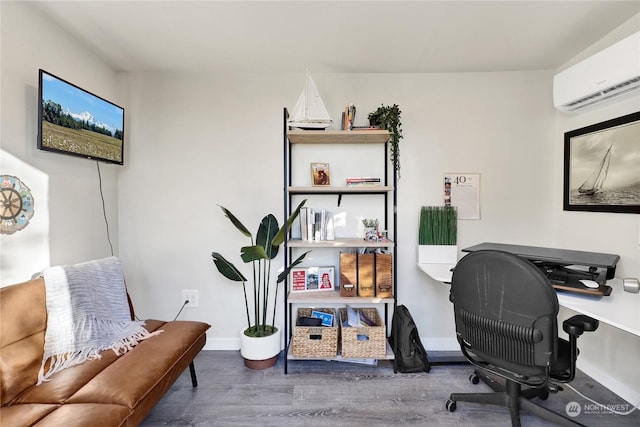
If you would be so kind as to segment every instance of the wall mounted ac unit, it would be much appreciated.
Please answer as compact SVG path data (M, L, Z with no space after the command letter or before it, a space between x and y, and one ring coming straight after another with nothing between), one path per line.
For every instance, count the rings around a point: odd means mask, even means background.
M640 32L637 32L554 76L553 87L553 93L554 105L558 110L570 112L575 111L632 91L640 89Z

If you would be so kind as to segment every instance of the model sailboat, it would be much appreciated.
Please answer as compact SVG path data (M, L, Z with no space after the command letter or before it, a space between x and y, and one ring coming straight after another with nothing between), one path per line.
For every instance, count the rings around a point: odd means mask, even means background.
M330 126L332 122L325 106L320 96L313 80L307 72L305 87L292 111L288 122L289 126L304 129L324 129Z
M612 143L599 164L599 165L578 189L579 193L586 195L591 195L595 194L601 190L606 179L610 163Z

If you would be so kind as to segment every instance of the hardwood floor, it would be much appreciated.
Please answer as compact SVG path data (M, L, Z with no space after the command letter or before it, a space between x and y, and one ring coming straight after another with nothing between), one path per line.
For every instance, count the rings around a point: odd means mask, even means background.
M279 360L275 367L261 371L253 371L246 368L238 351L202 351L195 360L199 386L192 388L188 370L184 372L164 397L153 409L141 425L145 427L170 426L305 426L365 426L370 427L398 425L435 426L510 426L510 419L507 409L495 406L459 402L455 413L447 412L445 402L451 392L466 392L491 391L484 383L474 385L468 379L472 370L469 365L435 365L429 373L410 374L394 373L390 362L380 362L378 366L372 366L341 362L309 361L289 361L289 374L283 374L283 360ZM581 413L574 419L588 426L640 426L640 409L627 416L615 415L598 408L566 387L562 392L550 396L543 404L550 409L565 414L566 405L573 401L580 405ZM572 385L582 393L606 405L616 405L618 410L631 409L631 405L579 371ZM553 425L523 411L521 424L526 427Z

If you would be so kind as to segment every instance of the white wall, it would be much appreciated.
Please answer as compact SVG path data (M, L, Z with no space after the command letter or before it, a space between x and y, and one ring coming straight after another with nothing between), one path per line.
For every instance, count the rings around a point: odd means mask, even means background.
M216 205L228 207L252 229L267 211L282 215L282 106L292 107L304 83L304 75L233 75L181 76L151 73L142 73L123 77L131 121L129 164L122 169L119 182L121 255L128 268L128 284L140 316L169 318L176 314L182 302L180 289L200 289L200 308L186 309L180 318L205 320L212 324L207 348L237 348L237 332L243 325L242 289L219 276L209 256L213 249L236 259L240 244L245 244ZM482 220L461 222L460 247L486 241L501 241L543 245L551 239L553 193L548 191L552 184L553 156L555 114L551 102L551 72L533 72L415 75L378 74L374 75L317 74L313 77L332 117L338 121L345 104L353 101L359 110L355 121L366 122L366 115L381 103L401 105L404 138L401 142L401 169L398 198L398 298L411 309L428 347L434 342L454 348L453 321L446 287L431 280L416 267L417 223L421 205L442 204L442 173L447 172L473 172L482 174Z
M616 277L640 277L640 216L636 214L604 213L563 211L563 177L564 133L576 129L635 112L640 111L640 95L636 93L622 100L577 114L557 113L554 156L555 161L554 174L554 233L551 242L552 246L617 254L621 256L616 273ZM634 404L640 401L640 372L637 361L640 350L640 339L636 336L602 323L596 332L583 335L578 342L581 352L578 362L578 367L606 386L614 390L625 399ZM635 15L626 23L567 63L562 68L583 59L640 29L640 15ZM561 320L576 314L570 310L561 309ZM640 294L624 294L626 298L640 298Z
M281 217L282 208L282 145L281 130L283 99L290 76L263 77L248 75L224 76L178 76L141 73L124 78L122 82L130 96L127 104L131 110L130 161L121 171L119 183L121 240L121 254L128 271L128 285L139 316L145 318L174 318L182 304L181 289L198 289L200 294L200 308L186 309L180 318L203 320L215 325L208 334L207 348L239 348L237 340L244 316L241 285L228 282L218 274L211 259L211 251L218 251L231 258L239 254L239 246L249 244L229 223L217 204L228 207L252 230L264 214L271 212Z
M7 285L27 280L36 272L50 265L67 264L110 255L110 248L107 242L95 162L83 159L38 151L36 147L38 95L38 69L42 68L50 72L117 103L115 73L108 68L77 40L32 10L30 6L20 2L1 2L1 124L0 173L17 176L30 188L35 199L33 219L26 228L11 235L0 235L0 285ZM101 168L104 194L114 248L117 252L118 234L117 166L102 164Z

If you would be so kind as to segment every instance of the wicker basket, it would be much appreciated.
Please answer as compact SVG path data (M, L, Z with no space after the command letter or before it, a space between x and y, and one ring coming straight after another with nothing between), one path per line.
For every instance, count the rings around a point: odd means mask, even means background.
M337 353L338 339L338 319L334 308L299 308L297 312L296 325L300 317L310 317L312 311L318 311L334 315L334 326L330 327L324 326L312 327L300 326L295 326L293 331L292 346L292 352L295 357L324 358L331 358L336 357Z
M340 308L339 311L340 316L342 349L341 354L343 358L384 358L386 355L386 328L380 317L376 308L360 308L366 317L374 321L376 326L368 326L354 327L344 326L343 322L347 317L347 308ZM362 340L357 339L359 335L368 337L368 339Z

